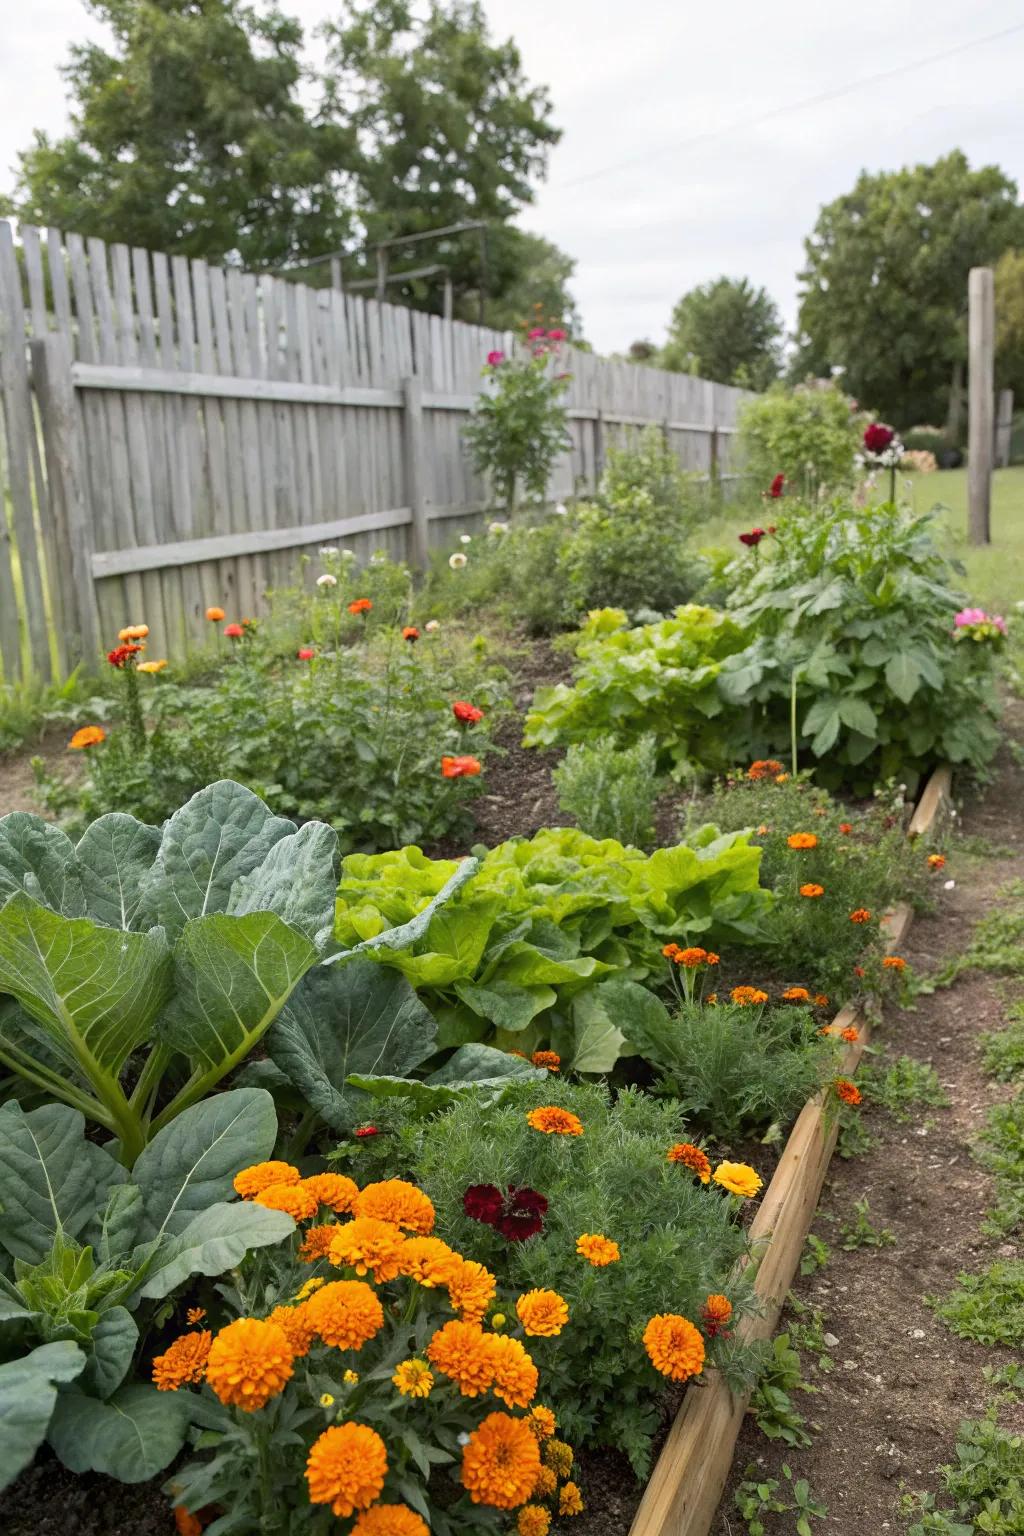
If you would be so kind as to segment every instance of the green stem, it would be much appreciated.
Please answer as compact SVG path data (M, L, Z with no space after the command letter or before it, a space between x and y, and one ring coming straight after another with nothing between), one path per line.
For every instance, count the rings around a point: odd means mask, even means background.
M790 721L791 737L791 774L796 777L798 771L797 724L797 682L798 668L794 667L791 680Z
M21 1077L79 1110L88 1118L110 1130L114 1129L113 1122L105 1107L100 1101L77 1089L68 1082L38 1063L24 1059L16 1049L8 1045L0 1050L0 1061Z
M895 505L896 499L896 464L890 465L890 502Z
M310 1132L318 1117L317 1111L309 1107L303 1114L282 1155L285 1161L291 1162L302 1157L309 1139Z
M147 1103L156 1090L172 1055L171 1050L161 1042L156 1042L152 1048L129 1100L129 1107L141 1116L148 1118Z

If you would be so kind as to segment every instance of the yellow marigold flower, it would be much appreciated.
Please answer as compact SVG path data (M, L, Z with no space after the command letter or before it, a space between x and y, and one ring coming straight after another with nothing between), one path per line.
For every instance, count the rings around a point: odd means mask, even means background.
M568 1303L556 1292L549 1289L533 1289L520 1296L516 1303L516 1312L527 1336L557 1336L569 1320Z
M282 1305L275 1308L266 1321L277 1324L284 1332L296 1358L307 1355L317 1334L306 1305L304 1303L294 1306Z
M550 1528L551 1518L550 1512L545 1508L536 1504L527 1504L520 1509L517 1519L516 1531L518 1536L546 1536Z
M303 1284L295 1295L293 1299L298 1302L304 1301L317 1290L325 1284L324 1277L312 1277Z
M796 832L787 836L787 844L791 849L802 850L814 849L818 844L817 835L809 832Z
M201 1307L193 1307L186 1310L186 1321L190 1324L195 1324L203 1320L206 1316L206 1309Z
M761 989L746 984L733 988L730 995L733 1003L742 1006L766 1004L769 995Z
M206 1380L222 1404L237 1406L247 1413L262 1408L271 1398L281 1393L293 1374L294 1352L283 1329L276 1324L251 1318L239 1318L219 1332L210 1349L207 1365Z
M219 622L223 620L225 616L225 611L221 608L217 606L212 606L207 608L205 616L208 621L213 622Z
M782 1000L786 1002L806 1002L810 1001L810 994L807 988L799 987L792 987L785 990L782 994Z
M411 1358L400 1363L391 1377L393 1383L402 1395L417 1398L424 1398L430 1395L434 1382L434 1377L427 1364L419 1359Z
M420 1235L427 1235L432 1232L435 1221L434 1207L428 1196L415 1185L399 1179L390 1179L368 1185L357 1195L353 1209L355 1216L382 1220Z
M301 1175L298 1169L283 1161L271 1161L253 1165L239 1172L235 1177L233 1183L235 1191L244 1199L252 1199L268 1187L280 1184L298 1184L301 1180Z
M479 1322L484 1317L496 1294L497 1283L494 1275L479 1262L460 1259L458 1267L447 1283L451 1305L464 1321Z
M542 1067L553 1073L560 1072L561 1058L556 1052L548 1050L538 1050L531 1055L531 1063L536 1067Z
M899 971L903 971L906 967L907 962L903 958L896 956L886 956L882 963L884 968Z
M310 1323L324 1343L342 1349L359 1349L379 1332L384 1322L383 1310L377 1295L365 1281L333 1281L325 1285L304 1303Z
M426 1350L429 1361L444 1375L455 1382L463 1396L473 1397L488 1391L493 1381L497 1356L497 1335L484 1334L478 1323L455 1320L446 1324L434 1334Z
M555 1106L545 1106L530 1111L526 1116L528 1124L534 1129L547 1134L578 1136L582 1135L584 1130L583 1124L575 1114Z
M272 1184L259 1192L255 1197L255 1202L267 1208L281 1211L289 1215L298 1223L315 1215L317 1210L317 1199L301 1182Z
M646 1351L655 1369L671 1380L682 1382L702 1372L705 1357L704 1340L699 1330L687 1319L677 1314L665 1313L651 1318L644 1331L643 1340Z
M729 1192L745 1198L753 1198L762 1187L762 1181L754 1169L745 1164L723 1161L715 1170L713 1176L714 1181Z
M352 1210L355 1201L359 1193L358 1185L350 1178L341 1174L329 1172L314 1175L302 1181L303 1186L315 1197L319 1206L325 1206L337 1213L346 1213Z
M523 1408L528 1406L536 1394L538 1379L537 1367L521 1342L513 1337L490 1334L489 1338L494 1347L494 1370L493 1391L508 1407Z
M777 775L774 780L776 784L781 786L789 781L790 775L784 772Z
M859 908L850 913L850 922L856 924L864 924L870 921L871 917L871 913L869 909Z
M148 660L137 664L136 670L140 673L155 674L160 672L167 667L168 663L166 659L158 659L153 660Z
M696 1145L689 1143L681 1143L671 1146L666 1155L668 1161L684 1165L704 1184L709 1183L711 1172L711 1164L705 1153Z
M536 1483L534 1487L532 1496L539 1499L551 1497L557 1491L557 1477L553 1469L542 1466Z
M106 738L106 733L102 727L91 725L79 728L73 735L68 743L68 749L77 751L102 743Z
M371 1272L379 1283L392 1279L399 1273L401 1250L405 1240L399 1228L390 1222L370 1217L356 1217L352 1222L338 1227L329 1250L330 1262L336 1266L353 1268L359 1276Z
M400 1273L427 1288L447 1286L464 1261L441 1239L429 1236L407 1238L401 1248L399 1259Z
M492 1316L490 1320L491 1325L494 1329L499 1330L505 1326L507 1319L505 1314L500 1312L495 1312Z
M565 1478L572 1469L574 1457L572 1448L568 1443L553 1438L548 1440L544 1448L543 1455L544 1462L556 1472L558 1476Z
M320 1395L319 1404L322 1408L328 1408L334 1405L335 1399L332 1394L326 1392Z
M695 969L708 962L708 953L704 948L694 946L681 949L674 958L676 964L688 969Z
M331 1244L340 1230L338 1224L328 1224L309 1228L305 1232L302 1243L298 1251L298 1258L304 1262L312 1263L328 1256Z
M201 1382L205 1376L207 1362L212 1342L212 1332L204 1331L186 1333L175 1339L165 1352L154 1359L152 1371L153 1380L158 1390L165 1391L176 1390L186 1384Z
M816 899L821 897L824 893L824 887L816 883L810 882L800 886L799 893L801 897L809 899Z
M579 1256L584 1258L594 1267L604 1267L620 1259L620 1252L618 1244L602 1235L584 1233L577 1239L576 1251Z
M564 1484L560 1492L558 1514L563 1517L570 1517L578 1515L583 1512L584 1504L578 1485L574 1482L570 1481Z
M360 1514L351 1529L350 1536L429 1536L429 1528L420 1515L404 1504L376 1504Z
M528 1500L536 1483L541 1463L537 1440L524 1421L500 1412L493 1412L486 1417L471 1434L463 1452L461 1479L473 1502L507 1510L518 1508Z
M356 1385L360 1379L358 1373L349 1368L344 1371L342 1379L346 1385Z
M386 1449L383 1440L372 1428L352 1422L327 1428L314 1443L307 1459L306 1476L311 1504L328 1504L334 1515L343 1519L357 1510L365 1510L377 1500L383 1488L388 1468Z
M539 1439L547 1439L554 1435L557 1424L555 1415L551 1409L543 1405L536 1405L530 1410L529 1421L530 1427Z

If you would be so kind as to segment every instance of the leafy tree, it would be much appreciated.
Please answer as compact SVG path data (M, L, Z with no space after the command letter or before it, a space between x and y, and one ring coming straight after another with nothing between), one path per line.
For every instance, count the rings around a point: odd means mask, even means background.
M736 280L724 276L688 291L674 307L666 344L659 358L662 366L673 371L693 373L710 380L762 390L779 375L782 327L778 309L765 288L755 289L746 278Z
M484 318L486 324L497 329L513 329L525 323L550 324L566 329L575 344L579 344L582 321L569 286L576 266L575 260L542 236L506 224L490 238L496 243L509 242L512 248L509 254L516 273L500 296L489 297L485 305Z
M972 170L964 153L957 150L930 165L919 165L894 172L861 173L853 190L825 206L807 243L799 319L798 372L825 372L825 364L844 367L843 383L861 402L903 427L940 417L963 366L966 343L964 322L968 271L972 266L992 263L1024 233L1024 218L1015 183L995 165Z
M996 373L1000 387L1013 388L1017 401L1024 401L1024 250L1012 249L1004 252L995 267Z
M212 260L235 259L250 267L274 266L339 247L351 230L343 194L344 170L354 156L352 125L308 115L300 101L302 28L271 3L258 11L239 0L86 0L87 8L114 33L111 52L94 43L73 44L64 74L72 97L71 131L57 140L37 131L33 145L21 155L14 207L24 220Z

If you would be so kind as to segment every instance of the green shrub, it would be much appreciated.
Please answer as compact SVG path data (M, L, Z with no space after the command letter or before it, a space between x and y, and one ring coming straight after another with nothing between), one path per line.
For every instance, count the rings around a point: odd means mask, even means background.
M938 1315L955 1334L988 1346L1003 1346L1020 1349L1024 1344L1024 1260L996 1261L982 1274L961 1273L958 1288L944 1302L929 1298Z
M464 435L476 471L489 475L496 496L508 514L514 512L520 489L536 501L544 499L555 460L571 446L563 397L571 375L559 371L558 357L564 333L558 331L528 336L522 349L510 358L499 352L491 353L482 371L485 379L494 386L480 395Z
M418 619L446 621L450 616L467 617L486 611L511 623L520 624L532 635L554 634L572 623L560 562L561 553L572 536L574 515L564 507L553 512L536 511L525 513L511 523L493 522L486 534L473 536L471 544L455 549L454 556L466 556L464 565L458 558L453 568L451 551L435 553L426 584L415 605Z
M740 447L748 472L764 490L779 473L785 475L789 489L806 499L813 499L824 491L838 491L852 484L855 472L855 459L861 445L862 423L848 397L837 386L821 387L811 384L788 389L780 384L769 389L765 394L743 403L739 418Z
M661 786L657 774L657 748L653 736L645 735L630 747L620 750L606 742L571 746L562 762L552 773L561 809L575 818L581 830L596 838L614 838L625 844L648 848L654 837L654 813Z

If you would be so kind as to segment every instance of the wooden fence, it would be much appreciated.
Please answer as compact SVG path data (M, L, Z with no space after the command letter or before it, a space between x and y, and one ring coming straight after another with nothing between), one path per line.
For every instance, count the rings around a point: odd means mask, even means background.
M489 350L512 348L512 336L345 294L59 232L21 226L19 250L11 225L0 220L0 378L5 446L0 465L5 515L0 521L0 660L3 680L60 677L81 660L91 663L121 625L147 622L153 655L179 655L206 638L205 608L216 603L234 616L259 614L267 588L293 581L302 548L343 542L363 558L378 547L421 567L431 547L474 525L488 505L486 487L470 468L461 434L481 388L481 365ZM741 391L687 376L605 361L569 349L571 446L552 479L553 498L596 487L608 445L638 426L659 424L685 469L726 476Z

